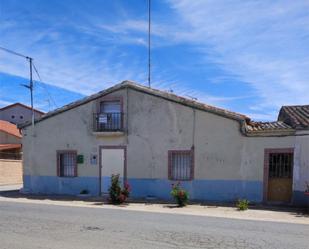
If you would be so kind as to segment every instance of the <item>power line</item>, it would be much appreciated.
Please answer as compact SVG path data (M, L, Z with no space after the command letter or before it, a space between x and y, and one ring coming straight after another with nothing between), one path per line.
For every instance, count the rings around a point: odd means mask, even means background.
M19 53L5 48L4 47L0 47L0 49L7 52L15 55L18 56L25 58L29 60L32 59L32 58Z
M29 85L22 85L25 87L29 89L30 91L31 102L32 120L32 131L34 136L34 116L33 99L33 75L32 71L33 67L33 58L29 57L17 52L11 50L3 47L0 47L0 49L4 51L20 57L22 57L29 61L29 73L30 81Z
M36 74L39 79L42 86L46 92L49 98L53 103L53 104L57 109L58 107L54 99L49 91L43 82L43 81L39 73L37 68L36 67L34 63L33 62L33 67Z

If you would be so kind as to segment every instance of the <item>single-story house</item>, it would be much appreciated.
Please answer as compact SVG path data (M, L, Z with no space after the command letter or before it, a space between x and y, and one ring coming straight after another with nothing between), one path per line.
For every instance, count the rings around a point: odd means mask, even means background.
M21 149L21 137L22 137L20 132L16 125L6 121L2 120L0 120L0 159L21 159L21 153L20 155Z
M309 106L285 106L281 108L277 122L254 122L247 116L201 103L166 92L150 88L129 81L125 81L112 87L48 113L36 120L34 130L29 122L20 126L23 136L23 167L24 190L32 193L63 194L75 195L86 189L93 195L107 194L111 175L117 173L132 186L132 197L137 198L153 197L160 199L170 199L171 184L180 180L183 187L189 191L190 199L210 201L233 201L239 198L244 198L257 203L263 202L286 203L301 205L305 204L306 198L304 194L305 182L309 180Z

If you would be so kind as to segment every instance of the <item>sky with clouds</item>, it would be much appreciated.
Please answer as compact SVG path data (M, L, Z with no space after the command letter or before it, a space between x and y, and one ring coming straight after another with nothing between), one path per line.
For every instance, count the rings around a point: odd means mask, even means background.
M152 87L170 91L183 96L194 97L203 102L245 114L257 120L275 120L281 105L309 104L309 1L260 1L152 0ZM33 58L43 82L35 75L35 106L45 111L50 110L128 79L143 84L147 84L147 29L148 25L147 0L116 0L112 1L92 0L55 0L51 1L31 0L26 1L14 0L0 0L0 46L20 52ZM28 61L0 50L0 107L15 102L29 103L29 92L20 85L28 82Z

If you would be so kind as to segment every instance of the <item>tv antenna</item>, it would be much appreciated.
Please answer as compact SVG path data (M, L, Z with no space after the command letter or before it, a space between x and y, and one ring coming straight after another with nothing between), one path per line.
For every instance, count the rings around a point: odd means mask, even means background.
M148 0L148 86L150 89L151 85L151 0Z

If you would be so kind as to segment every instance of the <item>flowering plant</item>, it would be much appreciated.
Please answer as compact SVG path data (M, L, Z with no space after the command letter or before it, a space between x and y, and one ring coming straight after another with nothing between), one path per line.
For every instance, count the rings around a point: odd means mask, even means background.
M115 175L112 175L111 178L111 186L109 189L109 195L111 203L115 204L119 204L124 203L129 196L130 194L131 189L129 184L126 182L123 189L120 186L119 174Z
M189 195L187 191L183 189L180 185L180 182L176 183L178 184L172 184L172 188L171 193L172 196L176 201L178 205L178 206L182 207L188 204Z

